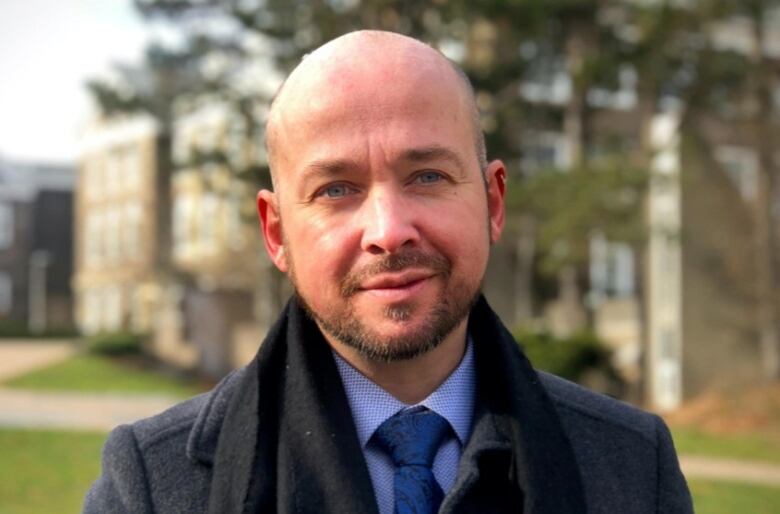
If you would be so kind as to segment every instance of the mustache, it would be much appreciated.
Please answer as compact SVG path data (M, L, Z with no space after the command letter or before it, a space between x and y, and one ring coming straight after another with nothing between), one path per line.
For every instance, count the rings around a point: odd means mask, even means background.
M357 270L350 272L343 280L340 287L341 297L348 298L359 291L363 282L375 275L390 272L399 272L408 268L425 269L429 270L434 274L450 275L451 269L451 264L449 260L441 256L428 254L417 250L411 250L400 253L387 255Z

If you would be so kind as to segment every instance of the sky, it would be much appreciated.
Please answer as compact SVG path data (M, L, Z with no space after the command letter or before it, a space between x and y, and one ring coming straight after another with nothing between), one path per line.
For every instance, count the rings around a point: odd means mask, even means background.
M91 103L84 84L90 78L105 74L114 62L139 62L147 41L160 34L162 29L145 24L132 8L131 0L0 0L0 159L39 163L73 164L77 156L79 135L91 116Z

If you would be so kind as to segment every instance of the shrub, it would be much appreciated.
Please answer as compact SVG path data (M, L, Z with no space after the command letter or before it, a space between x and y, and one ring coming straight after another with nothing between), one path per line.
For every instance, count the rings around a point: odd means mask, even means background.
M87 339L87 351L92 354L111 356L137 355L142 353L143 341L143 336L128 332L109 332L93 335Z
M9 319L0 320L0 337L7 338L25 338L30 337L30 333L27 327L24 323Z
M31 332L26 324L22 322L10 319L0 320L0 338L29 339L64 338L73 338L78 336L78 332L74 328L60 327L51 327L40 333L35 333Z
M588 374L595 372L601 373L610 380L618 380L618 376L611 362L610 352L606 347L594 334L587 332L579 333L567 338L557 338L546 332L533 332L528 330L520 329L515 331L514 335L526 355L532 363L534 367L573 381L582 382Z

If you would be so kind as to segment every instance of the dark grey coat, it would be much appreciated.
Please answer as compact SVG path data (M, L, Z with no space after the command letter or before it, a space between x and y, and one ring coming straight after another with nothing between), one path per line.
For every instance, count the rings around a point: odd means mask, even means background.
M373 491L341 383L329 350L320 333L293 300L270 333L252 364L228 376L212 391L182 403L157 416L113 430L103 450L103 473L87 495L84 513L225 513L240 512L339 513L377 513ZM528 514L685 514L693 512L687 486L681 473L668 430L660 418L545 373L536 373L483 299L470 314L469 331L474 341L479 403L472 437L464 450L457 482L442 505L441 512L466 513L524 512Z

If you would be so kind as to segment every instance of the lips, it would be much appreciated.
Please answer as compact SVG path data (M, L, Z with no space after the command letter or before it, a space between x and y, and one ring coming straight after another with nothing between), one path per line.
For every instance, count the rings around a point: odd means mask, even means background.
M340 285L340 291L342 298L348 298L359 293L373 292L377 294L384 291L386 296L394 291L410 291L424 284L431 278L438 275L448 276L452 267L448 260L438 255L427 254L417 250L410 250L402 253L386 255L373 262L353 270L348 273Z
M360 290L368 291L377 290L390 290L407 288L415 285L431 277L435 274L428 270L408 270L400 273L385 273L373 276L362 282L360 286Z

